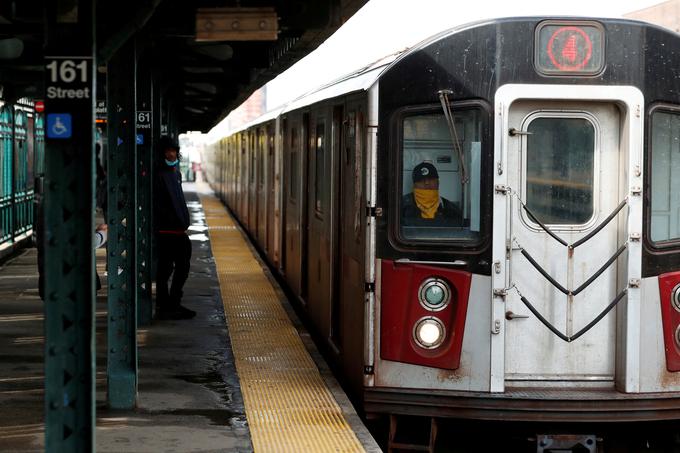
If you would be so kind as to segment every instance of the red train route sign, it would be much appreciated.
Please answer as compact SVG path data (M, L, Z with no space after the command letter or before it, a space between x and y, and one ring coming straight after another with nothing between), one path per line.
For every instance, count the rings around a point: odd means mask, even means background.
M591 39L581 28L573 26L568 26L560 28L552 34L548 43L546 50L551 61L556 68L563 71L569 71L582 70L591 59L593 46Z
M602 25L594 21L544 21L538 25L536 33L535 54L535 65L538 72L548 75L590 76L599 74L604 68L604 47L605 39Z

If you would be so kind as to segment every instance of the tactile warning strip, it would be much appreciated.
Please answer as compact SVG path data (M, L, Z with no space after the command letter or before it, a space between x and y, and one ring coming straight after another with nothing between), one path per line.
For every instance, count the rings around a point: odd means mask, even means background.
M202 194L201 199L205 213L237 369L239 376L253 445L255 452L364 452L362 446L343 416L340 408L324 383L315 364L307 352L296 330L291 323L262 267L254 257L231 217L216 198Z

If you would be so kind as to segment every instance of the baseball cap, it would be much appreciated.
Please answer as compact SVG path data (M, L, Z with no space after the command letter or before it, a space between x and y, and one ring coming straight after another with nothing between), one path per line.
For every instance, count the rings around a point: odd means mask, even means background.
M416 166L413 170L412 174L412 178L414 183L427 179L437 179L439 178L437 170L435 166L430 163L426 162L422 162Z

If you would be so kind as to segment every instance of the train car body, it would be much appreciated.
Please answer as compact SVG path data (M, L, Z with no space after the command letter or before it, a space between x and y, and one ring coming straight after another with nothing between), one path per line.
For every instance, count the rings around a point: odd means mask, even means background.
M215 143L208 179L286 282L366 412L508 420L575 421L680 419L680 73L680 35L648 24L618 19L541 18L504 18L465 25L432 38L391 61L379 63L296 100ZM418 188L428 174L437 173L438 189L424 193ZM429 203L430 212L415 210Z

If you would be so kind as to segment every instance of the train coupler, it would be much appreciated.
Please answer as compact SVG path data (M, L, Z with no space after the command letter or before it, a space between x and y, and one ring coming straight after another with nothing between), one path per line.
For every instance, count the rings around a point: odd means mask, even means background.
M581 435L561 434L557 435L544 434L536 436L536 452L539 453L597 453L597 437L594 435Z

